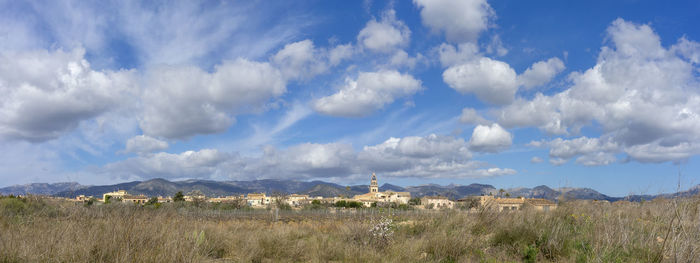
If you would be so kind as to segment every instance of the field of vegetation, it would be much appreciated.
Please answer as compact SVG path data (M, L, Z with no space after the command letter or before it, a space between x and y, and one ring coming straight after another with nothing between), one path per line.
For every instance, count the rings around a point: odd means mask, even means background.
M0 197L0 262L521 262L700 262L700 198L657 200L640 203L605 204L580 201L561 202L558 209L546 213L528 210L506 212L449 210L435 212L373 208L358 209L350 208L332 213L327 209L290 211L235 209L222 206L195 206L185 203L140 206L123 204L85 205L30 196L26 198Z

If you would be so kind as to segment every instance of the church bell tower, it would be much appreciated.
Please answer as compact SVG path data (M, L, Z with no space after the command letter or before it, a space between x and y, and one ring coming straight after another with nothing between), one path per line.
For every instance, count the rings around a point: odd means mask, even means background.
M375 173L372 173L370 188L370 193L377 193L378 191L378 185Z

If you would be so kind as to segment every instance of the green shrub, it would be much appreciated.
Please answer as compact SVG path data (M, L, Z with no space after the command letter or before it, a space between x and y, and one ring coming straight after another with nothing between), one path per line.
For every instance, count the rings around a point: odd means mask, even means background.
M173 197L173 202L183 202L185 201L184 197L184 193L183 195L182 191L178 191Z
M523 261L525 262L532 263L536 262L537 258L538 250L536 246L534 245L530 245L524 248L525 252L524 251Z

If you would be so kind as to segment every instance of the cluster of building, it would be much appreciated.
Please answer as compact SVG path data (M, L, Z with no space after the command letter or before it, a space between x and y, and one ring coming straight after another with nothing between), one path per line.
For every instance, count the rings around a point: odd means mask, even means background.
M550 200L538 198L526 198L522 197L514 198L509 198L497 197L490 195L485 195L483 196L468 196L454 201L450 200L446 197L438 196L428 196L421 198L421 206L427 209L450 209L455 208L458 206L468 208L488 208L500 211L520 210L526 207L530 207L540 211L549 211L557 208L557 204Z
M315 197L301 194L270 196L263 193L250 193L246 195L240 195L220 197L207 197L203 195L183 195L184 201L197 201L217 203L236 202L242 203L252 207L262 208L278 204L286 204L292 207L300 207L316 201L320 204L335 204L340 201L361 203L365 207L386 203L391 204L409 204L412 195L408 192L386 191L380 192L376 175L373 172L368 193L356 195L351 198L345 197L336 197L328 198L319 196ZM425 196L420 199L420 204L415 204L418 208L429 209L451 209L459 207L474 208L491 208L499 211L516 210L529 206L537 210L548 211L556 208L557 204L549 200L533 198L504 198L489 195L485 196L470 196L454 201L442 196ZM103 202L111 201L139 204L145 204L151 199L144 195L133 195L124 190L119 190L114 192L104 193L101 199L96 200ZM158 196L156 202L163 203L173 202L173 198ZM93 198L82 195L76 197L76 201L87 201Z

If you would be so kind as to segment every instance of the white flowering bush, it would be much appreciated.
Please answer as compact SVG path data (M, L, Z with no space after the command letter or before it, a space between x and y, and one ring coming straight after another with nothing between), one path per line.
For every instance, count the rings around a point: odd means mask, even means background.
M395 227L392 218L383 218L369 230L374 244L379 247L383 247L389 244L394 233Z

